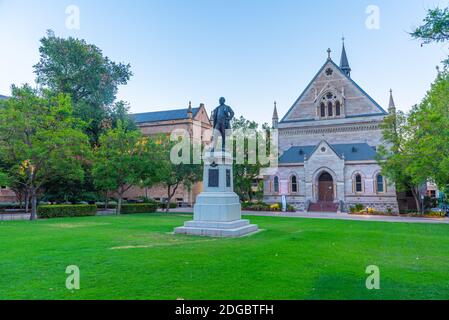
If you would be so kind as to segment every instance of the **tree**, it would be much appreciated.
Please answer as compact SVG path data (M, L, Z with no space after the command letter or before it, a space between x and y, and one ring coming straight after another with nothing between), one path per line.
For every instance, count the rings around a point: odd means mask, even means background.
M411 34L413 38L417 39L422 40L424 45L425 44L445 42L449 40L449 8L440 9L438 7L434 9L429 9L426 17L422 26L416 28ZM449 68L449 58L443 62Z
M163 154L164 150L158 141L144 136L138 131L128 131L121 121L119 121L117 127L109 130L100 137L100 145L95 151L95 158L92 172L95 185L99 190L114 192L118 195L118 203L116 213L120 214L124 194L133 186L141 185L144 181L146 185L152 185L160 181L160 177L163 167L164 162Z
M41 94L27 85L20 88L13 86L11 98L2 102L0 109L0 156L2 164L7 168L7 173L13 184L21 185L26 191L31 200L31 221L37 218L37 202L38 194L53 172L65 170L80 176L84 174L79 161L89 152L86 147L88 138L82 131L82 123L74 118L70 98L63 94L55 94L45 91Z
M449 185L449 84L449 73L445 72L438 75L436 80L427 94L422 103L412 109L409 118L409 124L412 129L413 136L409 141L409 148L414 150L414 160L410 165L409 169L411 174L415 176L425 176L436 183L442 189Z
M68 94L72 99L74 110L74 115L87 123L85 130L89 137L92 144L98 143L99 137L104 130L103 125L108 115L109 109L115 100L119 85L126 85L132 75L129 64L116 63L105 57L99 48L82 40L73 38L64 39L58 37L50 30L45 37L41 39L40 60L34 67L38 84L55 92Z
M165 208L166 212L170 212L170 205L173 198L178 190L182 186L190 190L194 184L202 179L203 167L199 164L194 164L192 157L194 145L196 142L191 142L185 135L184 137L189 143L183 145L183 149L179 151L181 158L183 152L186 152L184 148L190 148L188 160L177 163L179 161L172 161L171 154L176 144L176 141L170 141L170 137L162 135L159 135L158 139L165 150L164 155L164 163L160 182L161 186L166 188L166 206Z
M379 147L378 154L378 160L382 170L382 174L395 184L397 191L411 191L415 200L417 209L421 209L420 192L420 186L427 182L427 177L421 175L413 175L411 168L413 162L416 158L411 141L411 128L409 125L407 116L401 111L396 111L387 116L382 125L384 145Z
M269 133L267 125L263 125L263 131L258 130L258 125L256 122L248 120L243 117L233 119L232 127L234 135L234 139L243 139L243 143L235 143L235 155L244 155L243 163L234 163L233 168L234 174L234 181L235 191L239 196L242 201L251 201L259 195L260 191L260 185L257 186L258 190L254 190L254 183L259 175L261 170L265 166L260 163L258 156L258 152L264 152L267 150L258 150L258 148L253 148L256 144L257 138L264 132ZM269 140L268 138L267 149L269 151ZM249 147L251 143L253 147Z

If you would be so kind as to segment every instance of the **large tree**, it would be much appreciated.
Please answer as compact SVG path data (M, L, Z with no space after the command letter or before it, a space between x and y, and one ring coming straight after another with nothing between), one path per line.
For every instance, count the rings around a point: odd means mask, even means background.
M409 123L412 129L408 147L414 151L414 161L410 163L409 169L412 176L425 176L437 183L441 189L446 188L449 184L449 72L444 72L439 75L424 99L421 103L413 108L410 114Z
M423 21L423 25L416 28L411 34L413 38L420 40L425 44L436 43L441 43L449 41L449 8L442 8L444 9L438 8L428 10L427 15ZM444 61L446 68L449 68L449 59Z
M261 164L259 156L263 153L269 152L269 134L266 145L267 150L258 150L257 139L261 138L263 134L269 133L269 129L267 125L263 125L263 130L259 130L259 126L256 122L248 120L243 117L233 119L232 127L235 142L234 150L237 158L244 156L233 164L235 191L239 196L242 201L250 201L257 197L260 193L262 186L258 185L255 189L254 184L260 174L262 168L266 166L266 165Z
M115 63L105 56L97 46L87 43L83 40L77 39L71 37L67 39L56 37L53 31L48 31L47 36L41 39L40 60L34 67L38 84L55 92L68 94L72 100L74 108L74 115L80 118L87 123L86 130L92 144L96 144L103 130L104 121L108 118L109 109L113 104L116 98L118 86L127 84L132 74L129 64Z
M190 141L186 135L184 137L186 144L181 144L181 148L178 150L175 146L180 142L172 141L171 142L170 137L161 135L157 138L165 150L164 155L164 162L163 171L161 175L161 184L166 190L166 212L170 212L170 205L174 196L175 196L177 191L182 187L189 189L191 189L195 183L201 181L202 178L203 168L200 164L195 164L192 157L193 156L194 142ZM175 157L180 156L181 161L177 161L180 159L173 159L172 156ZM176 156L172 155L176 152Z
M55 94L45 91L41 95L29 85L18 88L13 86L11 99L1 102L0 113L0 156L2 164L7 168L7 173L13 184L20 184L31 198L31 220L36 219L38 195L42 190L43 185L47 182L54 172L64 170L68 173L83 176L80 161L88 152L87 143L87 137L82 131L82 124L72 116L71 98L63 94Z
M416 155L414 154L413 145L410 141L412 137L411 132L411 126L409 125L407 116L401 111L395 111L385 118L383 125L382 123L384 145L379 148L379 162L382 168L383 175L395 183L397 191L411 191L415 200L417 209L421 209L420 192L420 186L427 182L427 177L420 175L413 175L411 168L412 163L416 159Z
M124 195L131 187L141 185L150 186L159 182L163 171L164 160L163 155L165 151L161 145L157 140L142 136L140 132L134 130L130 131L119 121L117 127L109 130L100 137L100 145L95 151L93 170L93 175L95 184L98 190L107 191L115 193L118 197L117 214L121 214L121 208Z

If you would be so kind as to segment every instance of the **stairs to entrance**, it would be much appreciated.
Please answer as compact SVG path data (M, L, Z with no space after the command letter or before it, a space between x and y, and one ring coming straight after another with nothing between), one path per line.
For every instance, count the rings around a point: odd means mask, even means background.
M335 212L335 214L338 210L338 205L337 203L329 202L320 202L316 203L311 203L308 210L310 212Z

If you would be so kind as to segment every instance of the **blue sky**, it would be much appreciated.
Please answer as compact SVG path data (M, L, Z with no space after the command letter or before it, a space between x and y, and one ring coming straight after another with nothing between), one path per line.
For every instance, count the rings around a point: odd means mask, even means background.
M10 84L34 83L33 66L38 60L39 41L47 29L53 29L58 36L72 36L81 38L100 47L112 60L131 63L135 75L127 86L120 88L119 98L131 102L131 112L142 112L185 107L190 100L195 106L204 102L209 111L218 104L218 98L223 95L238 114L259 122L270 122L275 99L278 103L279 115L283 116L326 60L328 47L333 50L332 57L338 63L340 59L342 34L346 37L346 46L354 80L385 108L388 103L389 89L393 87L396 103L400 109L407 110L422 99L436 75L435 66L449 54L448 46L434 45L422 47L406 33L420 24L428 8L448 5L449 0L323 0L307 1L267 0L249 1L239 0L162 0L158 1L92 0L85 1L37 0L0 0L0 30L2 44L0 52L0 94L9 94ZM80 30L66 29L66 8L70 4L80 8ZM380 11L379 29L368 29L365 23L369 15L365 12L369 5L376 5Z

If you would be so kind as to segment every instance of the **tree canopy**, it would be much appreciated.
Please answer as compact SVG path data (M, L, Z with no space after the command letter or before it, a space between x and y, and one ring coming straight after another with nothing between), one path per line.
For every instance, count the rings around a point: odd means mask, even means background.
M12 98L1 102L0 113L0 155L1 161L7 169L8 176L12 183L21 185L26 189L32 200L31 220L36 218L37 196L43 186L55 172L64 172L67 178L73 175L82 179L83 173L81 166L81 161L89 152L87 146L87 137L82 131L83 123L73 117L73 113L70 96L62 94L55 94L49 91L45 91L41 94L27 85L21 87L12 87Z
M47 36L41 39L41 45L39 49L40 60L34 67L34 71L37 77L37 83L45 88L57 93L64 93L71 97L74 109L74 115L87 123L85 130L93 144L97 143L104 128L104 122L108 117L109 109L116 99L118 86L127 84L132 75L130 64L116 63L105 56L97 46L86 43L86 41L70 37L66 39L55 36L54 31L48 31Z

